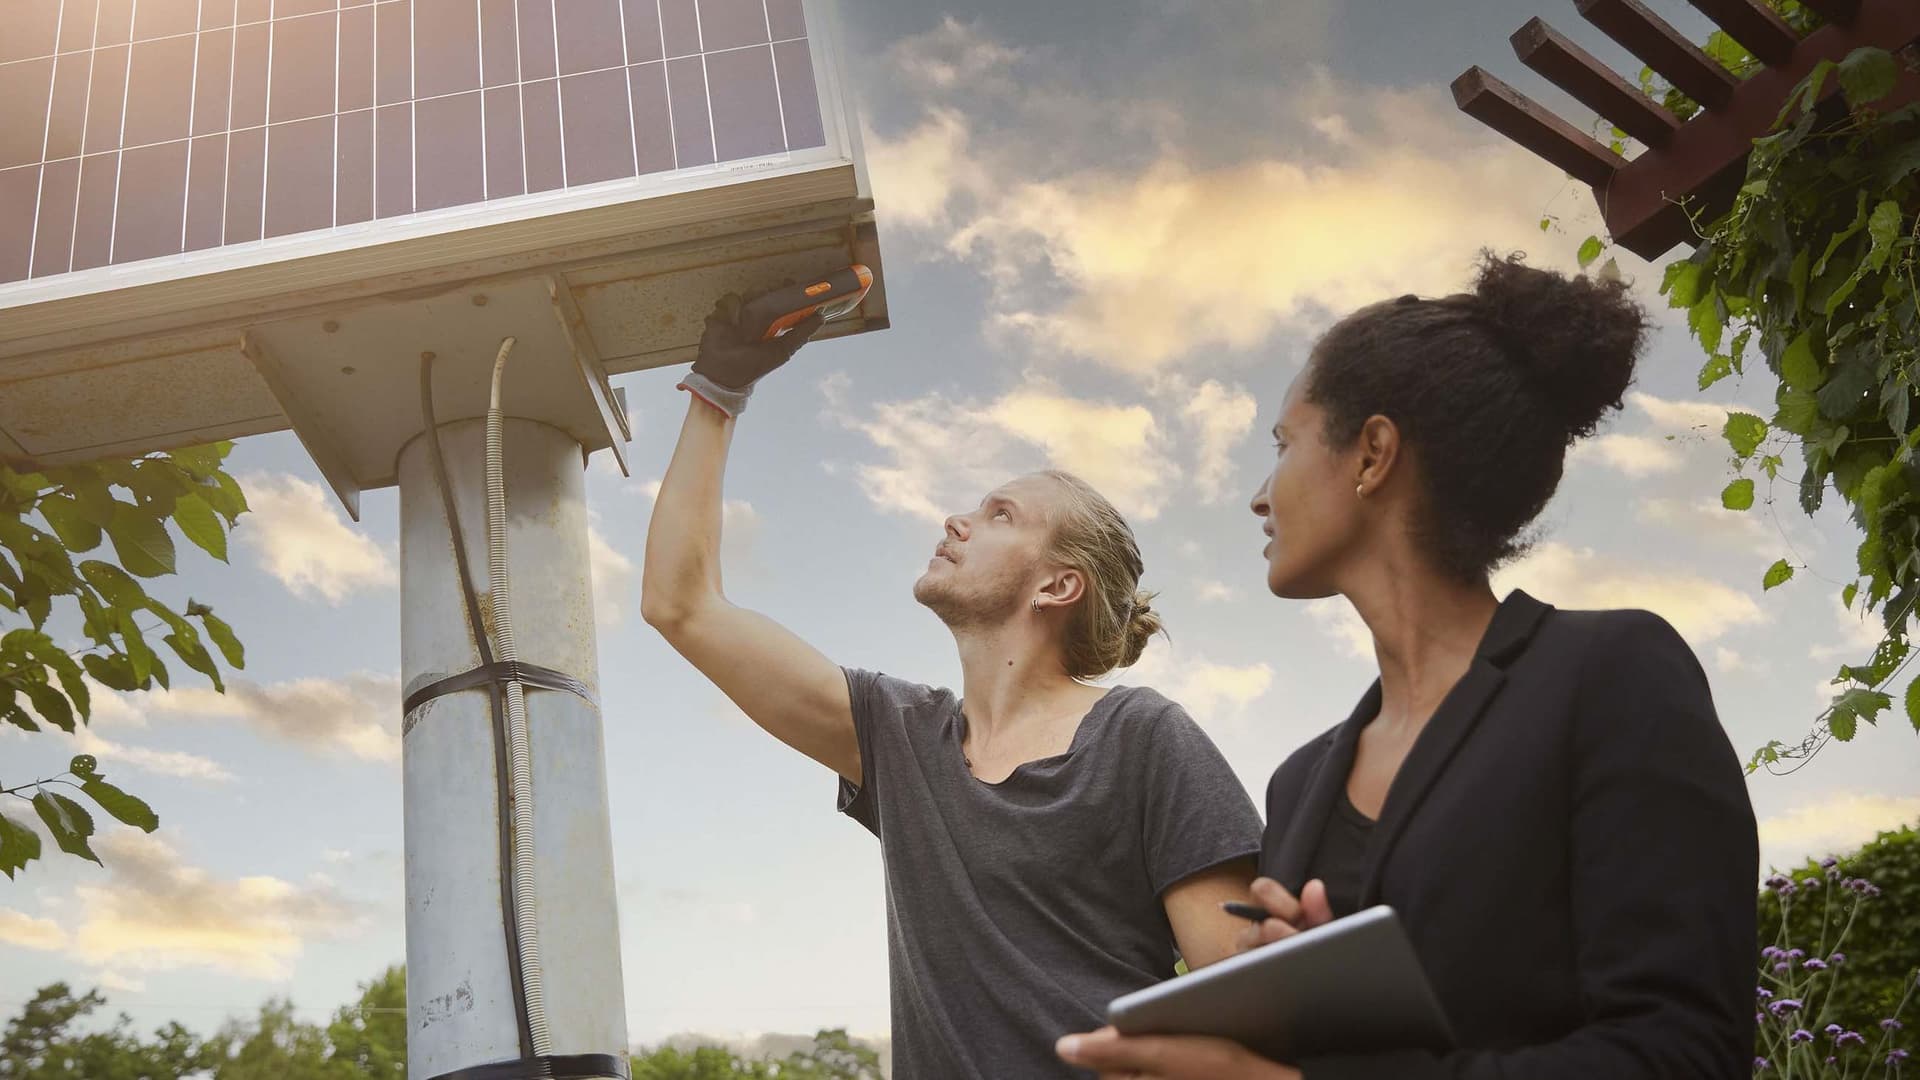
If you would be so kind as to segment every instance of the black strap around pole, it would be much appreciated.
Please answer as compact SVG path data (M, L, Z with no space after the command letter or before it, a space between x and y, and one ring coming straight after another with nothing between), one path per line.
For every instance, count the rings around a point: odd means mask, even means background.
M478 1065L442 1074L428 1080L601 1080L608 1077L617 1080L631 1080L631 1070L624 1056L605 1054L584 1054L580 1055L555 1055Z
M433 699L463 690L493 686L503 687L507 682L519 682L525 686L573 693L597 709L599 704L594 693L584 682L563 672L522 661L493 661L455 675L442 678L416 689L403 700L403 716L410 716L416 708Z

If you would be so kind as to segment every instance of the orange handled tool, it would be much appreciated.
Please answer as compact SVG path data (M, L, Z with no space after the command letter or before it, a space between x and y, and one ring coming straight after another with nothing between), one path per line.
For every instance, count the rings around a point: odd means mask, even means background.
M817 312L824 321L831 321L852 312L863 301L873 282L872 272L865 265L853 264L814 281L783 288L751 300L741 310L739 326L757 328L750 340L766 341L776 339Z

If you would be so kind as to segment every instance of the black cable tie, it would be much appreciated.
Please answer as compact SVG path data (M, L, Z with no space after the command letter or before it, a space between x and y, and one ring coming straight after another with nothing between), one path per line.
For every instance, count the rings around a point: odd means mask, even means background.
M436 698L460 691L480 687L501 686L514 681L525 686L572 693L598 710L599 705L596 695L584 682L563 672L522 661L515 660L486 663L464 672L439 679L418 688L403 699L403 716L409 716L420 706Z
M609 1077L618 1080L632 1080L631 1070L625 1056L605 1054L583 1054L579 1055L552 1055L478 1065L442 1074L428 1080L601 1080Z

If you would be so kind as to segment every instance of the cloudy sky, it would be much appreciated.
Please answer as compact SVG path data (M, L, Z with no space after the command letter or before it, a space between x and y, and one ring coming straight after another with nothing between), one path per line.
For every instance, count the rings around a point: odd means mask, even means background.
M729 592L795 628L837 660L950 686L959 678L948 635L908 594L941 519L1015 473L1049 464L1085 474L1135 522L1172 634L1127 675L1185 701L1254 790L1290 748L1345 716L1373 670L1349 608L1279 602L1264 593L1258 524L1244 507L1271 454L1263 433L1315 335L1346 308L1392 294L1457 290L1481 245L1564 266L1594 223L1590 196L1453 111L1445 83L1478 62L1560 104L1514 63L1504 41L1541 0L1409 4L1399 0L1001 0L955 7L916 0L841 0L880 213L894 329L811 348L762 388L738 438L727 513ZM118 829L97 844L108 867L51 859L0 890L0 1007L8 1013L46 981L98 985L145 1026L176 1018L203 1030L280 992L318 1018L403 952L396 497L369 492L359 527L347 522L290 435L243 442L232 459L253 501L229 567L198 558L162 594L211 600L247 640L249 667L224 698L199 689L100 701L93 729L72 742L0 733L7 778L89 751L166 822L152 838ZM668 371L626 377L636 430L628 479L600 459L589 471L601 668L630 1029L637 1043L679 1032L886 1031L887 998L879 851L869 835L832 812L830 776L753 727L638 621L638 568L653 491L686 404ZM1717 434L1728 405L1769 401L1766 380L1694 390L1698 358L1679 321L1665 315L1626 410L1576 454L1534 554L1501 577L1561 606L1645 606L1670 618L1701 656L1738 749L1803 734L1838 663L1862 657L1874 636L1837 605L1855 543L1844 517L1719 510L1727 462ZM1920 740L1897 719L1789 775L1751 778L1768 858L1778 861L1849 845L1920 813ZM1808 565L1790 585L1762 595L1761 572L1782 556ZM1638 70L1568 13L1560 27L1624 70ZM1690 34L1705 30L1682 4L1658 5ZM1646 292L1658 269L1623 258Z

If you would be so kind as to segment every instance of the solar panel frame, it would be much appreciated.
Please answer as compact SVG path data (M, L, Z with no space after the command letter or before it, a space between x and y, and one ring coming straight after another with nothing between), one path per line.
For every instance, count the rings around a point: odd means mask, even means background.
M229 45L231 64L196 65L184 109L145 90L130 107L117 108L119 142L89 137L96 88L107 102L127 100L146 47L178 38L140 36L168 6L149 0L97 0L91 51L13 59L0 66L46 62L48 111L74 108L59 81L64 60L70 99L79 85L72 56L87 57L81 145L74 155L0 170L0 199L23 171L35 172L36 202L23 270L18 255L0 255L1 309L236 270L742 182L853 165L863 197L867 190L859 134L843 85L836 15L829 0L602 0L618 18L624 92L614 99L612 69L586 66L612 56L605 41L583 43L552 34L553 79L526 79L524 47L515 50L515 79L504 78L505 52L478 37L471 71L429 73L430 89L450 91L427 98L414 97L422 64L417 46L409 46L406 96L391 56L383 76L376 29L366 97L342 102L343 80L340 42L404 11L417 23L421 3L443 12L470 8L476 29L511 4L517 38L547 45L517 17L559 0L339 0L197 0L196 55L213 43ZM578 160L590 180L568 185L564 113L573 101L577 139L586 108L627 112L630 132L635 109L674 112L669 84L677 63L688 79L699 69L709 138L739 156L662 170L658 146L645 158L638 137L627 150ZM262 78L274 88L274 52L283 21L305 33L324 20L334 47L334 112L310 114L283 100L246 101L238 86ZM735 52L766 61L785 146L816 139L819 145L789 149L720 129L729 111L765 106L712 96L712 67L736 65ZM739 9L753 1L760 8L766 41L677 55L671 10L695 16L696 47L703 11L731 11L738 36ZM154 185L153 175L178 172L179 206L122 234L118 209ZM424 199L421 167L400 172L381 160L381 147L404 147L413 164L472 146L444 138L449 124L478 124L478 152L451 167L429 168ZM281 191L269 179L275 157L311 170L333 164L323 210L299 202L297 187ZM536 109L552 102L560 130L540 132L524 107L531 86ZM157 143L120 146L130 115L135 129L177 136ZM649 30L662 59L632 60L636 38ZM809 93L819 108L816 132L810 108L788 109L788 92ZM509 121L485 106L509 95L524 105ZM562 146L560 185L550 185L554 140ZM124 8L129 31L123 44L116 30L103 28ZM658 27L627 16L648 6L661 14ZM54 47L72 43L74 29L56 21ZM44 154L52 148L56 126L48 119L41 133ZM223 108L259 125L219 122ZM302 70L286 86L311 88L311 73ZM207 190L215 177L223 182L217 209ZM0 230L18 225L0 203ZM264 70L254 49L264 25ZM274 18L263 24L243 21L262 10ZM600 176L623 162L632 175ZM73 269L60 271L63 238ZM328 224L303 229L324 211ZM218 75L230 84L221 102ZM175 229L180 251L167 251ZM779 37L798 27L804 37Z

